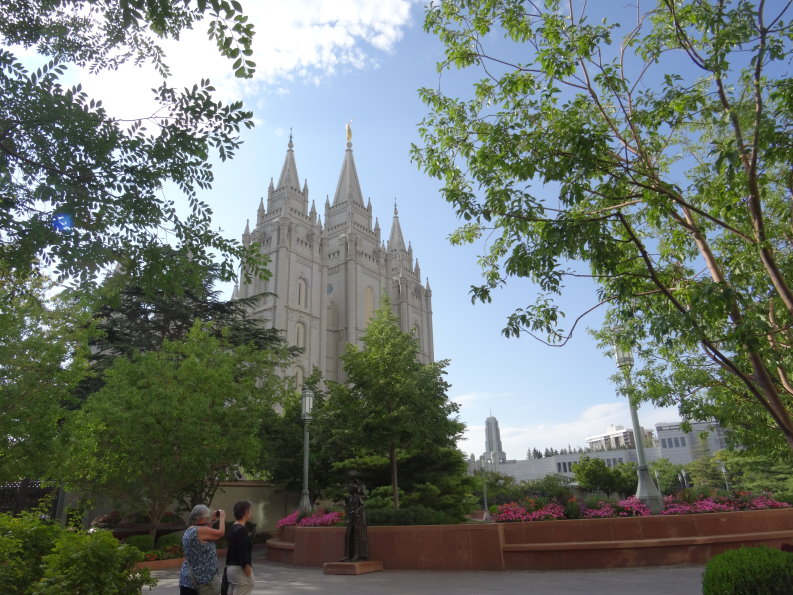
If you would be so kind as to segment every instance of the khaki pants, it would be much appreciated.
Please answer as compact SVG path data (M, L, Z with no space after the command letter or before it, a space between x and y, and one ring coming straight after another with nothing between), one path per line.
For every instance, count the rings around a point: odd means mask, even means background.
M229 584L228 595L247 595L251 594L254 586L254 577L246 575L243 568L239 566L227 566L227 577Z

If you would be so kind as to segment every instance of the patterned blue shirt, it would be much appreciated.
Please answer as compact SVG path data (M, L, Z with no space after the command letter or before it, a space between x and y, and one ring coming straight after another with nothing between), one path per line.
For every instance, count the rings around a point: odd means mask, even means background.
M185 559L181 569L179 585L195 589L197 584L208 583L218 571L218 564L215 542L200 542L197 535L197 526L191 526L185 532L182 539L182 543ZM195 583L192 579L190 569L195 579Z

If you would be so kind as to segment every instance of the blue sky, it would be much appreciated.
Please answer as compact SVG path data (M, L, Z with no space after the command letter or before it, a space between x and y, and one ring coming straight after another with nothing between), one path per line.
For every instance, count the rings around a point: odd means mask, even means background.
M461 405L460 418L469 426L461 450L479 455L484 449L484 421L491 412L499 421L504 448L509 458L524 458L527 449L584 445L586 437L604 431L609 424L630 425L627 401L617 396L610 377L615 371L614 362L598 349L584 328L600 326L598 312L584 319L571 342L563 348L550 348L530 338L505 339L500 332L511 309L533 301L534 288L526 281L514 281L489 304L471 304L468 287L481 279L476 259L482 247L451 247L447 238L458 224L451 206L440 197L438 183L425 176L409 158L410 143L419 141L417 126L426 112L416 89L441 84L448 93L461 83L460 77L438 76L434 65L442 56L440 44L421 29L424 0L273 0L266 2L250 0L242 4L256 27L253 57L259 68L253 81L240 81L229 77L230 65L215 53L201 26L177 43L166 43L167 60L179 85L191 85L207 75L225 99L242 98L255 115L257 127L244 133L244 144L233 161L217 164L214 188L200 197L212 206L215 224L229 236L240 238L247 219L253 219L271 178L278 178L291 128L299 176L307 180L311 198L323 214L325 197L335 190L345 148L344 124L352 120L354 154L363 194L369 198L383 229L390 229L395 198L405 239L410 242L433 291L435 351L437 359L451 359L447 377L452 386L449 397ZM145 71L124 69L98 77L79 76L90 93L103 99L110 113L123 117L146 116L149 91L157 82ZM592 285L582 279L562 296L569 322L596 302ZM639 413L643 426L679 419L676 412L644 405ZM167 189L168 198L177 199L176 190Z

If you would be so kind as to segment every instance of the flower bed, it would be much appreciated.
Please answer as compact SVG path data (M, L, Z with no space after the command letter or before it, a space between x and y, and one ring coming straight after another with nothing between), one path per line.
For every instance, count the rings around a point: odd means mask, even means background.
M545 502L527 498L519 503L514 502L498 506L493 518L497 522L524 522L581 518L588 519L650 516L650 510L634 496L617 502L602 500L589 506L572 498L564 506L555 502ZM692 501L685 494L677 496L668 496L664 498L664 508L661 515L676 515L773 509L791 507L787 503L777 501L767 496L752 496L748 494L738 494L727 496L712 496L700 498Z
M294 526L315 527L340 525L344 523L344 517L343 513L335 511L327 512L320 508L310 514L306 514L299 510L277 521L277 529L288 526Z

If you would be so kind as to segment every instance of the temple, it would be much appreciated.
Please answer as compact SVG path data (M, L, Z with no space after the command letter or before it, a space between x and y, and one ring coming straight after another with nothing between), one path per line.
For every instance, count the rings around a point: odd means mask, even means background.
M305 181L300 185L291 133L278 182L270 181L266 202L261 198L253 228L247 222L242 238L244 245L257 244L261 252L270 258L271 279L245 281L243 275L232 297L241 298L266 293L251 310L251 314L272 328L282 329L288 342L305 350L289 370L299 384L316 367L322 371L325 380L344 381L340 358L348 342L357 343L378 306L382 295L388 295L402 330L413 333L419 342L422 364L434 360L430 281L422 283L420 268L410 243L405 242L396 206L387 243L381 237L381 228L377 218L373 220L371 200L364 201L353 155L351 133L348 124L346 145L338 181L332 201L326 196L323 218L319 215Z

